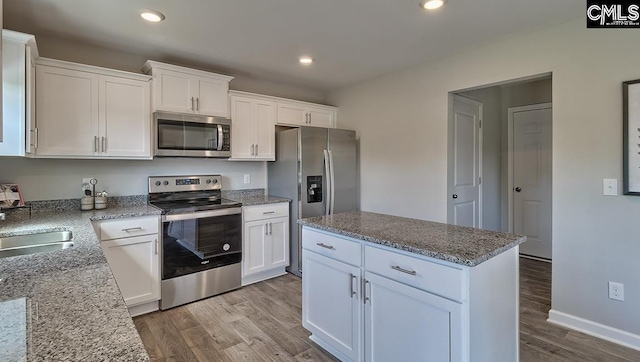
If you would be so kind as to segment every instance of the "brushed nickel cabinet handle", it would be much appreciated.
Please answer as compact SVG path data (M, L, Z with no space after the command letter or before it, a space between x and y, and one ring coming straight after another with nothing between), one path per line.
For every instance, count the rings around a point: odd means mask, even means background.
M269 235L272 235L272 229L273 231L272 227L272 223L269 223Z
M191 110L194 111L195 111L194 101L194 97L191 97Z
M199 111L199 97L197 97L196 100L196 111Z
M142 231L142 227L134 227L132 228L127 228L121 230L124 232L141 231Z
M259 154L258 147L260 145L256 144L255 149L255 156L259 156L257 155Z
M324 244L325 243L317 243L318 246L328 249L332 250L336 250L335 249L333 246Z
M94 152L97 153L98 151L98 136L94 136Z
M274 211L269 211L267 212L263 212L263 215L269 214L273 214L276 212Z
M357 294L354 287L354 281L356 281L357 277L355 275L351 274L350 273L351 277L350 290L351 296L352 298Z
M368 303L366 302L371 300L372 299L368 296L367 291L367 287L370 283L368 282L370 281L364 280L363 290L364 296L364 304Z
M101 142L102 152L105 153L106 151L106 138L104 136L101 138Z
M37 150L38 146L38 129L37 126L34 130L34 139L35 137L34 146Z
M158 241L159 240L155 239L155 255L159 254L158 253Z
M265 234L264 234L265 236L269 235L268 230L268 225L266 222L264 225Z
M402 268L402 267L395 265L396 266L391 266L392 269L398 271L414 276L417 274L416 271L414 271Z

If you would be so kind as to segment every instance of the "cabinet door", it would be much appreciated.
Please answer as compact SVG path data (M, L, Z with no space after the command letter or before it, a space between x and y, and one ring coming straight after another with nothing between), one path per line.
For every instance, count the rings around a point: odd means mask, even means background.
M269 269L269 263L268 258L269 254L267 250L268 240L268 226L266 221L260 220L261 221L245 222L244 224L243 237L243 256L242 260L243 268L243 276L247 276L253 274Z
M361 334L362 330L360 292L358 287L360 278L360 268L349 265L303 249L303 303L302 308L303 326L313 334L315 338L326 344L347 359L354 361L361 361ZM395 315L399 311L394 311L391 316ZM392 358L387 361L394 361L398 359Z
M102 248L127 306L130 307L136 305L153 301L160 299L160 283L158 247L158 238L157 234L105 241L100 244Z
M42 156L89 156L98 155L98 100L98 75L89 73L46 66L38 66L36 75L37 79L36 99L38 135L38 144L37 155Z
M151 127L149 88L149 82L106 76L100 76L100 83L100 150L104 155L115 157L151 158L151 135L150 131Z
M254 100L244 97L231 96L231 115L232 121L231 128L231 150L232 154L231 159L249 159L253 158L255 152L256 136L255 123L253 117Z
M282 124L295 125L306 126L308 121L306 107L295 103L278 103L277 118L277 124Z
M227 118L229 117L228 100L228 90L229 82L215 79L193 77L192 83L195 88L193 94L197 95L195 112L204 115L217 116Z
M289 265L289 217L284 217L282 218L275 218L266 220L269 224L269 249L270 255L269 260L270 268L285 267Z
M275 161L275 123L276 111L275 102L263 100L255 100L255 128L257 131L256 145L257 143L256 159L262 160Z
M327 109L319 107L308 107L308 115L309 113L308 125L311 126L329 128L335 128L335 111L332 109Z
M368 298L365 308L365 361L416 361L416 356L425 361L462 361L462 309L461 304L365 271L365 298Z
M195 100L197 97L197 87L192 86L192 76L188 74L166 70L162 70L154 79L154 101L156 110L186 113L191 113L195 111Z

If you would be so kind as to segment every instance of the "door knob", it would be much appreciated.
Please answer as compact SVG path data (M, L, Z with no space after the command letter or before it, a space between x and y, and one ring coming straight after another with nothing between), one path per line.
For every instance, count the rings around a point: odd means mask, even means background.
M521 192L522 191L521 187L516 187L514 190L517 192Z
M457 199L458 197L458 195L457 194L453 194L452 197L453 199Z

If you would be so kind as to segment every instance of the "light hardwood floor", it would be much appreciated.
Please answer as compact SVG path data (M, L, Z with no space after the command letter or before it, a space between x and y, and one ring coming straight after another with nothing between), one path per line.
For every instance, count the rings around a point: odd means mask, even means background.
M162 312L156 312L133 319L152 361L336 361L307 339L309 334L301 325L301 280L295 276L288 275L248 286L232 292ZM522 362L555 361L593 362L640 361L640 352L547 323L547 312L550 308L551 280L551 266L547 263L521 258L520 269L520 297L521 321L520 334Z

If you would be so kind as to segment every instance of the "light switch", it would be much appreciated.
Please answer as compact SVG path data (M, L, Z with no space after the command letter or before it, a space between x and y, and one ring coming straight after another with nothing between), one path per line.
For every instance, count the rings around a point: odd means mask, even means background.
M616 179L603 179L603 195L608 196L617 196L618 194L618 180Z

